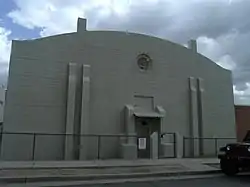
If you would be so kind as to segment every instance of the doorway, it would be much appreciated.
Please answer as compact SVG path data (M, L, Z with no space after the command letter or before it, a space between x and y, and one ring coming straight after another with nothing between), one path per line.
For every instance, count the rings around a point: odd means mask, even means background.
M151 152L151 140L150 136L155 132L157 132L159 136L160 134L160 125L161 119L159 118L153 117L136 117L135 120L135 125L137 136L138 136L137 139L138 158L150 158Z

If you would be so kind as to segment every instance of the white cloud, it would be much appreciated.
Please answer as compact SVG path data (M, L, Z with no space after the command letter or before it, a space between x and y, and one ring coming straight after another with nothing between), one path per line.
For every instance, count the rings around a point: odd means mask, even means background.
M18 9L13 11L9 13L9 17L13 18L13 22L21 25L29 29L38 28L42 28L41 36L45 36L58 33L65 32L69 32L74 30L75 24L75 17L79 16L83 16L81 13L81 7L68 5L67 4L63 6L63 0L62 5L56 6L58 1L42 0L44 1L22 0L15 0Z
M6 28L0 27L0 47L1 45L0 52L0 63L7 63L9 59L10 50L11 44L10 39L9 41L8 37L11 33L10 31L5 29Z
M13 22L21 25L29 29L32 29L36 27L42 29L40 36L46 36L56 34L64 32L71 32L76 30L76 19L79 17L87 17L87 14L93 14L92 16L99 19L96 19L96 21L104 17L113 13L117 16L121 16L125 15L126 11L126 5L130 4L130 0L121 0L117 1L109 0L73 0L69 1L63 0L45 0L41 1L27 0L15 0L18 9L12 11L7 15L12 18ZM91 21L92 26L95 26L95 21Z
M222 37L224 38L216 39L210 38L203 36L198 38L197 41L198 48L198 52L208 57L222 67L228 69L232 71L233 70L236 68L236 64L232 57L228 54L226 52L224 49L224 43L218 41L223 40L226 38L229 39L227 35L225 36ZM225 41L227 41L226 39Z
M8 65L10 54L11 46L11 42L8 38L8 37L11 33L10 31L5 29L6 28L0 27L0 84L6 84L7 75L8 71Z

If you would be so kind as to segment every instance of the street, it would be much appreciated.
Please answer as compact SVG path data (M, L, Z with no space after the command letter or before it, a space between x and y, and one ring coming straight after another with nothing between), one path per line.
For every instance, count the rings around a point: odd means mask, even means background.
M62 187L249 187L250 183L250 174L244 175L239 175L235 177L227 177L222 174L214 174L209 175L198 175L173 177L163 178L160 181L157 177L157 181L153 178L144 179L140 181L131 179L134 182L127 182L119 180L118 182L114 180L98 181L94 181L87 183L79 181L65 182L45 182L20 184L0 184L0 186L7 187L39 187L37 186L46 187L53 187L51 186L57 187L61 186Z
M233 177L231 178L223 176L204 178L195 179L193 178L189 179L173 180L150 182L125 183L119 184L108 184L88 185L82 185L82 187L169 187L213 187L217 186L224 187L248 187L250 184L250 175L240 175L242 176ZM78 184L77 187L79 187Z

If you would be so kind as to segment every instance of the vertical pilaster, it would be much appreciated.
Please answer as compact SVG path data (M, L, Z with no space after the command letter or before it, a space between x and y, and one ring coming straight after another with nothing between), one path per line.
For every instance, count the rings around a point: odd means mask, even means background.
M82 94L81 113L80 132L81 135L88 134L89 132L89 117L90 111L89 113L90 101L90 65L83 65L82 78ZM87 152L88 146L87 148L88 142L87 137L82 136L80 139L80 146L81 144L80 151L80 160L83 160L87 158Z
M76 73L77 67L75 63L69 63L68 66L68 75L67 94L67 100L66 119L66 124L65 133L68 134L72 134L74 133L74 129L75 111L75 106L76 86L76 80L77 78ZM73 136L67 135L65 137L65 151L64 156L65 160L70 160L74 158L74 156Z
M199 151L200 155L203 155L204 153L204 142L202 138L203 138L203 134L204 118L204 91L205 93L204 84L204 80L200 78L197 79L198 92L197 96L198 104L198 127L199 137L201 138L199 144Z
M154 132L154 133L150 135L150 158L153 159L158 159L159 157L159 136L158 132Z
M190 137L193 138L199 137L198 128L198 118L197 101L197 86L195 78L191 77L189 79L189 83L190 107ZM199 145L199 140L197 139L191 139L190 142L190 156L194 156L198 155Z
M128 136L134 136L136 134L135 125L134 112L134 107L130 105L126 105L125 110L125 119L126 131ZM132 137L128 137L128 139L127 143L130 144L135 144L136 142L136 138Z
M134 111L134 107L131 105L126 105L125 108L125 121L126 131L126 135L131 136L126 138L126 142L121 145L121 154L122 158L127 159L136 159L137 157L137 138L135 137L136 133L135 124Z

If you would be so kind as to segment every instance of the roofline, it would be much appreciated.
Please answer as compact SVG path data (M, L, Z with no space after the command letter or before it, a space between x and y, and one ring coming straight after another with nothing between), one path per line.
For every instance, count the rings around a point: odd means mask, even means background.
M248 108L249 107L250 109L250 105L244 105L240 104L242 105L236 105L236 104L233 106L237 107Z

